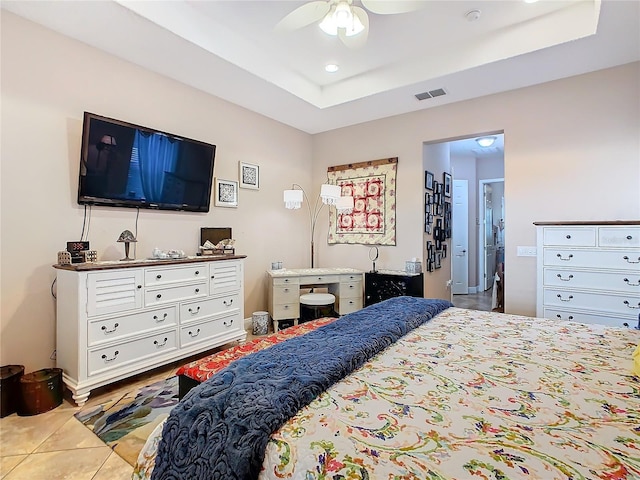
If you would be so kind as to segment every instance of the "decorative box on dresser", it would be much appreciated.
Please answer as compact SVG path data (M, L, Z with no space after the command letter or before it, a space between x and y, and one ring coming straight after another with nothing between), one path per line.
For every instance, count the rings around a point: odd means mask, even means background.
M243 264L245 256L226 255L169 260L97 262L54 266L57 270L57 339L56 344L57 366L63 370L63 379L78 405L83 405L89 397L91 390L127 377L230 342L247 338L244 328L244 297Z
M534 222L537 229L537 316L547 318L623 327L640 327L640 221L611 221L607 222Z

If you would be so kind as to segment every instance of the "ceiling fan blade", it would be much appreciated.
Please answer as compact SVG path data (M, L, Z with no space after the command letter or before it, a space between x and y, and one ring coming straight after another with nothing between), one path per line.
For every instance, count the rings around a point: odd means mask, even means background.
M338 30L338 36L344 45L350 48L355 49L363 47L366 43L368 37L369 25L369 20L367 12L363 9L356 6L352 6L352 11L358 18L364 27L364 30L358 34L353 36L346 36L346 29L340 28Z
M368 10L373 13L380 14L397 14L415 11L427 7L428 2L424 0L361 0L362 5Z
M298 29L320 20L330 11L330 5L327 1L321 0L316 0L305 4L297 8L281 19L275 27L275 30L285 31Z

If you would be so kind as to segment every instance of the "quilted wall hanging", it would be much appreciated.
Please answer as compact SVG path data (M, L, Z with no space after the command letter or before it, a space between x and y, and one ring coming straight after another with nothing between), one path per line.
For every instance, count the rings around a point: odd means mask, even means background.
M330 184L340 185L342 189L342 195L350 195L354 197L354 207L352 212L347 214L343 213L338 214L335 209L330 209L329 222L328 244L396 245L396 189L397 157L385 159L328 167L328 180Z

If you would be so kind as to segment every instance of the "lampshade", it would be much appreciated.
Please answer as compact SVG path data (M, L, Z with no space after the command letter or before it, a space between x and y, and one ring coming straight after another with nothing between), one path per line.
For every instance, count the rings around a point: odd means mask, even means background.
M336 209L339 214L348 214L352 212L354 207L354 198L351 196L342 196L337 199L336 205Z
M354 14L352 9L348 2L344 0L342 0L332 6L328 14L327 14L319 25L322 30L326 33L333 36L337 36L338 32L338 28L345 28L345 36L353 36L358 34L364 30L364 26L358 17Z
M137 242L137 241L133 233L129 230L124 230L120 235L117 241L118 242Z
M285 207L288 209L297 209L301 208L302 203L303 199L303 190L284 190L284 197Z
M476 141L481 147L490 147L495 142L496 138L495 136L488 136L490 137L485 137L477 138Z
M341 196L341 187L337 185L322 184L321 187L320 196L324 204L331 205L335 205L338 200Z

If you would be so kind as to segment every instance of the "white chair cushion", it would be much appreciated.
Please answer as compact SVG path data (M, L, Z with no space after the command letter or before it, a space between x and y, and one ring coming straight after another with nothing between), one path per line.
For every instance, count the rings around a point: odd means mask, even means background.
M335 300L335 296L333 294L323 293L309 293L300 296L300 303L304 305L318 306L334 304Z

